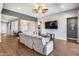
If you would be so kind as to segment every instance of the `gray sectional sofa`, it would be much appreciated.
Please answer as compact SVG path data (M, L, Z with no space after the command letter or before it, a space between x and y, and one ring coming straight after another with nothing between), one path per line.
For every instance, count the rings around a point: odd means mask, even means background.
M20 35L20 42L27 46L28 47L35 50L36 51L44 55L49 55L53 50L53 41L50 41L50 37L46 38L48 37L45 38L37 35L30 35L23 33L18 34Z

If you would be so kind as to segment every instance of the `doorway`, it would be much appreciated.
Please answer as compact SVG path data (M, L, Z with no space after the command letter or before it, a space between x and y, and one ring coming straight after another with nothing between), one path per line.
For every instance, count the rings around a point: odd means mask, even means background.
M77 24L78 18L76 17L70 17L72 18L67 18L67 37L68 39L72 39L76 38L77 40L77 32L78 32L77 28L78 24L77 26L78 22Z
M8 35L15 35L13 34L18 32L18 20L14 20L16 21L9 22L8 25Z

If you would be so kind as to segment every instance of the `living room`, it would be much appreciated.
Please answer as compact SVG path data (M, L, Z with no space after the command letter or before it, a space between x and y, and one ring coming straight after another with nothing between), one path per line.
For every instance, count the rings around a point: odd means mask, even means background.
M0 45L0 46L4 48L0 48L1 52L0 55L14 55L14 56L18 55L33 56L37 56L42 55L40 56L46 55L53 56L51 55L60 56L72 56L76 55L74 56L79 56L78 48L79 46L79 4L77 3L45 3L47 4L41 3L36 3L38 4L32 3L28 3L30 4L24 3L4 3L2 8L1 17L1 32L0 32L2 40L1 38L0 42L1 40ZM6 46L7 50L5 48ZM13 50L10 50L11 49ZM4 51L6 52L3 52ZM61 53L58 53L59 52Z

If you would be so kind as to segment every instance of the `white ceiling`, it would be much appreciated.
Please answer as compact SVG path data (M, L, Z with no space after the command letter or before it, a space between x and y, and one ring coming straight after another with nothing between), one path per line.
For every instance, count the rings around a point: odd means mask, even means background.
M6 15L2 14L1 17L1 21L3 22L7 22L17 19L17 17Z
M43 4L39 3L41 4L29 3L5 3L4 8L10 10L24 14L38 18L42 17L56 13L69 10L71 9L78 8L79 6L79 4L77 3L43 3L45 4L41 3ZM48 11L44 14L40 14L42 15L37 14L34 12L32 11L34 10L32 10L35 5L45 5L48 9ZM63 7L61 9L61 6L65 6Z

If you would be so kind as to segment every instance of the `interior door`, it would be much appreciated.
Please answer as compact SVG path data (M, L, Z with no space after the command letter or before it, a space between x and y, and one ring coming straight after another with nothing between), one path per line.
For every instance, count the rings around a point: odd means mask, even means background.
M72 18L67 18L67 38L77 38L77 17L70 17Z

